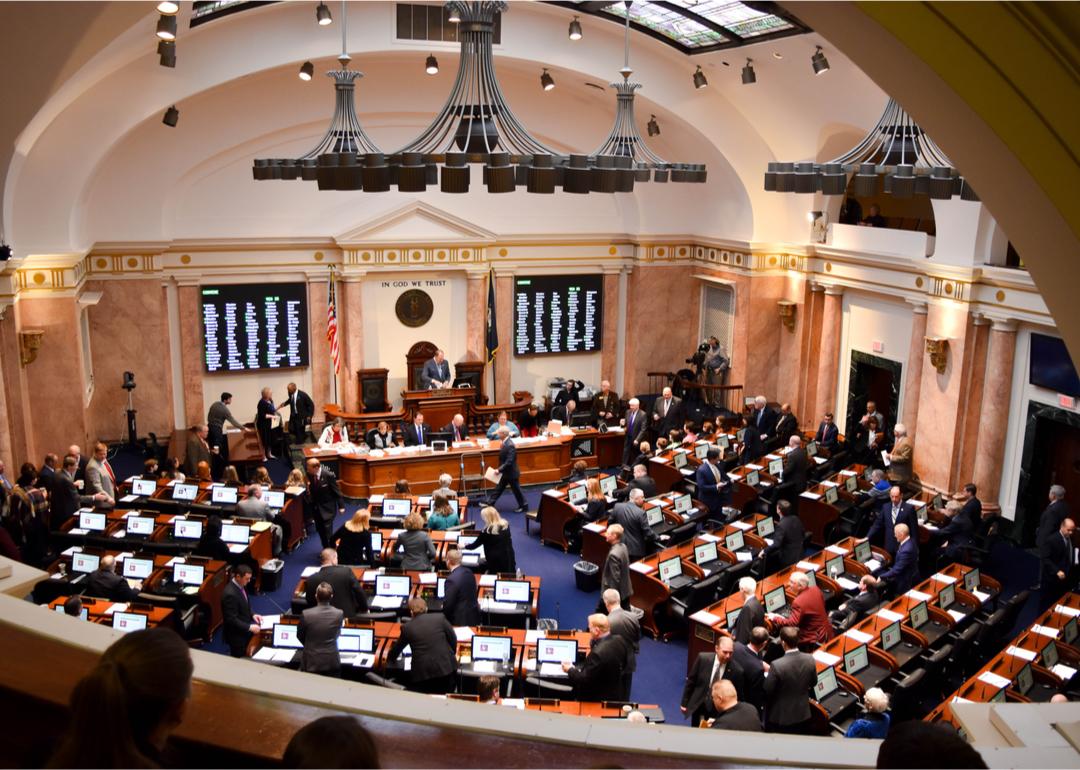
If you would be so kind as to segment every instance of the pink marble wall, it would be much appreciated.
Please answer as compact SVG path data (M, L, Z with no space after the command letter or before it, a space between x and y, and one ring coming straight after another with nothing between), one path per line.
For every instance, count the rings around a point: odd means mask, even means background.
M486 319L487 275L483 273L468 273L467 278L466 324L466 351L462 359L466 361L485 361L486 350L485 343Z
M842 291L835 287L827 287L823 301L823 309L818 362L816 393L816 414L821 415L835 409L840 358L840 343L842 320Z
M983 388L977 443L978 449L974 465L973 478L979 490L979 496L984 502L1000 503L999 497L1010 401L1013 383L1013 366L1015 354L1016 336L1015 324L995 322L989 334L989 348Z
M38 461L30 452L29 435L30 404L27 393L25 371L20 365L17 332L17 310L13 307L8 307L0 324L0 384L5 393L5 417L0 423L0 431L3 435L3 448L0 452L0 458L10 466L14 466L26 460Z
M27 393L32 395L30 407L30 423L33 427L28 443L29 459L36 463L49 451L60 453L73 443L85 444L90 436L84 409L86 385L84 380L77 305L74 297L58 298L29 298L20 300L17 306L19 330L41 329L45 332L36 360L25 368Z
M339 380L339 398L342 405L348 410L360 410L358 370L363 369L363 345L362 322L363 318L361 297L362 283L358 280L337 283L339 309L338 314L339 331L338 341L342 364ZM317 417L321 420L320 405L316 404Z
M321 419L323 406L336 400L332 397L331 380L332 367L327 336L328 278L320 280L309 280L308 286L310 365L312 376L312 391L310 395L315 405L315 415Z
M687 367L685 360L699 343L701 282L693 277L694 271L685 266L636 266L628 277L627 298L627 321L623 395L649 392L648 372L674 372Z
M601 352L601 378L609 380L614 384L616 378L619 299L619 275L614 273L605 273L603 279L603 299L604 315L602 323L602 337L604 341Z
M204 399L203 382L204 366L202 357L203 345L201 323L201 307L199 289L198 285L180 285L178 289L178 299L180 324L181 380L184 391L184 404L185 412L183 424L189 426L205 422L206 410Z
M926 356L924 339L926 335L927 315L927 308L924 303L914 307L912 313L913 318L911 339L906 367L906 375L903 398L902 421L908 429L909 433L913 440L917 440L918 417L923 368Z
M987 352L989 340L989 322L981 319L974 319L968 330L970 357L967 372L967 383L962 391L958 409L960 413L960 448L956 473L957 487L973 479L977 453L984 385L987 369Z
M104 293L98 304L88 308L95 390L87 411L88 429L92 438L115 440L127 436L124 411L127 407L127 393L121 387L123 371L135 372L137 387L132 393L140 436L154 431L159 437L169 436L173 427L172 378L167 308L163 287L159 279L117 281L89 281L85 289Z
M805 389L805 349L809 336L807 332L810 325L807 318L806 281L801 278L796 278L793 285L791 280L786 281L786 291L782 299L797 302L794 329L790 330L784 326L778 315L777 322L780 326L777 362L777 373L776 399L782 403L790 403L793 411L801 425L808 424L813 418L813 414L805 412L801 405L801 396Z
M757 276L747 284L749 302L745 310L746 328L741 339L747 347L743 380L746 398L762 394L771 401L777 398L778 375L777 360L782 324L779 318L777 302L785 297L785 277L781 275ZM739 307L737 312L743 312L743 308Z
M824 298L824 291L820 287L808 286L804 308L806 337L803 345L805 365L802 373L798 414L802 420L815 424L820 421L822 415L816 413L817 407L817 380L820 361Z
M501 404L511 403L511 360L513 344L512 330L513 318L513 276L496 276L496 327L500 344L494 363L495 369L495 388L494 403ZM534 398L541 399L541 394L533 393ZM485 300L485 320L486 318L486 298Z

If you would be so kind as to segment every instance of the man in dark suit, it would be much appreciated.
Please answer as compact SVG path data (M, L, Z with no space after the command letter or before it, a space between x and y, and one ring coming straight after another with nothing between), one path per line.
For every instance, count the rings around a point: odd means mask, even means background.
M752 629L763 625L765 615L764 608L761 602L756 596L756 582L753 577L746 576L739 580L738 589L743 600L742 606L732 633L736 642L746 644L750 638Z
M877 580L871 575L867 574L860 577L858 592L855 597L839 605L836 612L838 621L849 615L854 617L856 621L860 620L872 610L877 607L880 602L880 596L877 589Z
M973 483L967 483L960 492L953 498L962 504L961 512L969 521L973 530L978 526L982 518L982 504L977 495L977 486Z
M433 358L425 362L420 379L421 387L425 389L446 389L451 387L453 381L451 376L449 364L445 360L445 352L437 348Z
M829 620L822 591L815 585L810 585L809 579L805 573L796 571L790 574L786 586L787 591L795 596L790 605L790 613L787 617L773 613L767 613L766 618L776 627L791 627L797 629L797 643L806 646L828 642L834 635L834 630Z
M798 434L799 430L797 417L792 413L790 404L784 402L781 407L775 430L776 438L779 445L786 445L791 437Z
M623 420L625 428L625 441L623 459L623 464L627 465L636 457L648 425L648 420L640 408L640 401L636 398L632 398L628 403L628 410Z
M757 426L749 419L747 419L743 435L743 441L739 456L740 463L744 464L752 462L762 457L765 453L765 448L764 443L759 434Z
M613 497L618 500L626 500L633 489L640 489L643 493L645 498L655 497L658 494L655 482L648 474L648 468L643 464L637 464L633 466L633 477L625 486L618 489L614 492Z
M418 411L412 422L407 425L403 428L402 432L406 446L419 446L427 444L430 440L430 431L424 423L424 415Z
M186 443L185 472L189 478L197 478L199 462L204 462L209 466L212 460L211 452L208 440L208 427L205 423L190 427Z
M636 658L640 650L640 642L641 634L639 621L634 613L625 609L621 605L621 598L619 592L613 588L602 591L602 599L607 615L612 635L623 637L630 647L627 664L622 674L622 693L619 700L630 700L633 673L636 669Z
M894 530L896 524L906 524L909 531L917 531L918 525L917 515L914 509L909 503L903 502L900 486L893 486L889 492L889 501L882 506L865 538L858 541L873 540L878 533L884 533L884 549L894 558L899 544L895 541Z
M652 416L654 428L658 436L667 436L670 430L682 427L682 399L673 396L671 387L665 387L662 392L661 397L654 402L654 407Z
M783 466L783 475L781 487L786 488L785 491L778 491L778 496L785 496L789 499L796 497L806 490L809 461L800 436L794 435L788 439L789 450L786 455Z
M1040 517L1035 542L1037 548L1049 536L1059 530L1063 521L1067 518L1071 518L1071 510L1065 499L1065 488L1060 485L1052 485L1049 490L1049 504Z
M745 702L740 702L736 688L729 680L721 679L713 684L711 691L711 699L715 716L710 722L711 729L720 729L761 732L762 728L758 711L752 704Z
M261 398L257 405L256 422L256 427L265 451L268 458L273 458L273 439L276 429L274 425L277 409L273 400L271 388L266 387L261 390Z
M804 550L805 528L797 514L793 511L790 503L786 500L780 500L777 504L777 511L779 519L772 537L773 542L771 546L766 547L765 554L776 554L778 569L795 564L802 558Z
M553 402L553 406L561 406L572 400L576 402L580 401L580 396L581 384L572 379L565 381L562 389L556 394Z
M441 430L448 435L451 441L464 441L468 439L468 432L463 415L459 414L455 414L450 423Z
M621 606L628 609L630 596L633 594L629 571L630 558L627 546L623 543L624 531L623 525L616 523L610 523L603 534L610 547L602 569L601 584L601 593L610 590L615 590L619 593Z
M316 606L306 609L302 612L297 634L303 646L301 658L301 670L308 672L340 677L341 669L340 655L337 644L345 615L341 609L331 605L335 593L329 582L319 582L315 590Z
M84 595L107 599L113 602L130 602L137 599L139 590L130 586L122 576L116 574L116 559L112 554L106 554L100 560L98 569L88 576ZM135 584L141 587L141 583Z
M306 462L307 476L307 497L309 509L313 518L323 549L332 547L331 535L335 516L345 511L344 502L335 476L315 458L311 458Z
M686 678L680 706L683 716L690 715L692 726L696 727L702 719L715 716L712 700L710 696L712 685L721 678L730 680L741 698L746 691L744 671L740 665L732 660L734 649L734 641L730 635L723 632L717 634L714 653L699 653Z
M494 507L499 498L509 485L518 506L514 512L524 513L528 511L528 507L519 483L520 471L517 462L516 448L510 436L510 429L505 426L498 428L496 434L501 442L498 471L501 477L486 504Z
M695 481L698 499L707 507L711 518L721 518L723 503L730 499L730 484L725 472L719 463L720 452L714 447L710 447L706 455L705 461L697 468L695 475Z
M1076 526L1071 518L1065 518L1058 531L1051 534L1040 543L1039 547L1041 570L1041 582L1040 609L1045 609L1058 599L1070 588L1075 565L1072 536Z
M477 597L477 582L473 571L461 564L462 558L461 551L455 548L448 551L446 558L447 565L450 571L446 579L443 606L443 614L452 625L458 627L479 625L481 621L481 612Z
M911 536L908 525L901 523L894 526L894 536L898 544L894 561L890 568L878 577L878 586L883 582L889 582L897 596L907 592L918 580L918 549L917 544Z
M594 423L598 424L602 421L608 424L613 424L617 417L619 409L619 395L612 390L609 380L602 380L600 393L594 395L592 403L592 411Z
M965 549L973 543L974 522L965 513L960 501L950 500L944 510L944 514L948 519L947 524L934 533L940 549L939 561L946 562L959 561L962 557ZM981 521L981 509L978 517Z
M46 453L45 458L38 475L38 486L48 491L51 499L53 490L52 486L57 474L60 472L60 461L58 456L54 453Z
M563 661L562 668L567 674L574 691L574 699L582 701L619 700L622 690L622 674L632 653L629 643L623 637L612 635L607 615L593 614L588 617L588 626L591 639L590 650L583 664L579 666Z
M233 574L232 578L224 587L222 597L223 637L233 657L244 657L251 636L259 633L262 617L252 612L246 588L252 577L252 568L246 564L239 564L232 570Z
M642 506L644 495L640 489L633 489L630 493L628 501L616 504L613 508L609 518L609 523L619 523L623 528L623 541L626 546L630 561L634 562L639 560L659 546L659 540L656 534L649 525L647 517Z
M51 493L50 516L50 526L52 530L56 530L83 506L91 506L98 502L104 502L109 498L103 491L93 495L82 495L75 484L75 475L78 469L78 459L71 455L66 455L60 471L53 480Z
M763 437L763 441L767 441L775 436L775 432L778 415L775 410L768 406L765 396L757 396L755 399L755 409L750 416L749 420L751 429L756 430L759 436Z
M769 632L763 625L759 625L751 629L749 642L745 644L736 642L732 659L743 669L745 685L744 699L756 708L760 717L765 703L764 690L765 673L768 665L764 660L769 641Z
M314 606L317 601L317 590L320 584L325 583L332 588L332 606L342 611L347 619L355 619L359 614L368 612L368 600L360 582L350 567L338 565L338 552L333 548L324 548L320 554L320 570L306 578L306 598L308 606Z
M289 432L295 444L304 444L308 428L313 418L315 409L313 399L306 393L298 389L295 383L288 383L287 388L288 397L276 408L290 407L290 415L288 423Z
M565 426L572 426L572 421L575 415L579 414L576 401L571 399L564 404L554 407L551 411L551 419L560 421Z
M839 448L839 432L837 427L834 423L833 413L826 412L822 420L814 437L814 441L820 446L828 450L831 454L836 452Z
M816 665L812 656L798 650L798 630L791 627L781 628L780 637L785 654L772 662L764 684L766 703L766 729L770 732L793 733L804 733L809 725L811 714L809 694L816 681Z
M401 627L400 636L391 648L387 658L389 662L395 662L406 646L410 647L412 655L411 678L411 690L426 693L445 693L453 689L453 674L457 667L456 651L457 639L453 628L442 613L427 613L427 602L422 598L414 597L407 602L412 619Z

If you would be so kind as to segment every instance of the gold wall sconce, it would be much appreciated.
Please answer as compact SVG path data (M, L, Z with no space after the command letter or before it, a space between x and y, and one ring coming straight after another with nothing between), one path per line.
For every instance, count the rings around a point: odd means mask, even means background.
M939 374L944 374L948 361L949 346L947 338L933 337L925 337L926 352L929 354L931 363Z
M31 329L18 332L20 352L20 358L21 364L25 367L34 361L40 348L44 334L44 330L38 329Z
M788 330L793 332L795 328L796 318L796 313L797 303L786 300L780 300L778 303L778 314L783 324Z

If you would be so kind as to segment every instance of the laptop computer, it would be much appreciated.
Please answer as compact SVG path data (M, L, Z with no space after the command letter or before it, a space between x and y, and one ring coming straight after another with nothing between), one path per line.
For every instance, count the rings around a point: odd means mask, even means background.
M855 493L858 489L858 477L855 475L845 477L844 485L846 490L850 493Z
M176 518L173 523L173 535L174 539L183 540L197 540L201 538L203 530L203 521L200 519L192 519Z
M965 590L971 593L979 589L981 582L981 575L978 567L972 569L964 575L963 581Z
M199 489L198 485L192 484L184 484L178 483L173 486L172 499L178 501L190 502L195 500L198 494Z
M521 580L504 580L496 579L494 586L494 599L498 602L520 605L528 605L531 600L531 585L529 581Z
M263 499L271 509L278 510L284 507L285 503L285 494L284 490L274 490L263 486Z
M93 532L99 532L104 531L107 525L107 517L105 513L92 511L81 511L79 518L79 528Z
M507 666L512 657L512 641L511 637L480 635L473 635L471 642L471 651L472 667L474 671L487 672L494 672Z
M150 479L141 479L137 478L132 480L132 494L139 496L144 496L148 497L154 495L157 489L157 481Z
M688 586L693 582L693 578L683 574L681 557L674 556L660 561L658 567L658 573L660 578L668 587L673 592L678 591Z
M87 621L89 618L89 613L88 608L84 607L80 609L79 620ZM54 611L60 614L66 614L64 604L59 604L54 607Z
M830 720L834 720L843 711L855 702L855 698L845 690L840 689L836 674L835 668L829 666L817 674L813 692L813 697L829 715Z
M805 451L808 457L814 457L818 452L818 446L816 441L812 440L807 443L805 447Z
M673 500L673 511L684 518L688 518L692 509L692 497L688 494L682 494L674 496Z
M784 586L779 586L767 592L764 596L764 603L766 611L784 616L790 615L790 611L788 607L788 602Z
M156 524L156 518L149 516L130 516L125 519L126 537L148 537L153 535Z
M697 565L708 573L710 573L726 566L726 562L721 562L718 558L718 550L716 541L708 541L694 545L694 560Z
M572 665L576 662L579 652L577 640L571 639L557 639L541 638L536 641L536 656L538 673L542 676L549 677L562 677L566 676L562 669L561 663L567 662Z
M382 505L382 516L389 518L405 518L411 511L412 502L410 499L390 498L384 498Z
M131 580L143 580L149 577L154 568L154 563L153 559L147 559L131 557L127 557L123 561L122 573L124 578Z
M676 469L682 470L688 464L688 452L680 450L676 450L673 455L673 464Z
M915 644L903 640L901 621L897 620L882 629L880 633L880 646L882 650L892 655L901 667L922 650Z
M698 442L694 448L694 454L697 459L701 460L705 459L710 448L710 445L706 442Z
M775 530L775 521L771 516L767 516L757 521L755 528L758 536L764 539L772 535Z
M336 642L342 664L368 668L372 667L375 663L374 656L375 643L374 628L362 628L342 627Z
M768 463L768 472L771 476L778 477L782 476L783 466L783 462L782 458L777 458L773 459L770 459Z
M201 586L204 580L205 573L205 569L203 565L188 563L175 563L173 566L173 581L177 584L184 586Z
M222 540L230 545L230 551L235 552L240 552L247 548L251 537L251 530L250 526L241 524L222 524L221 531L221 536Z
M238 497L238 490L234 487L221 485L212 487L211 496L211 503L218 504L232 505L237 503Z
M376 577L375 596L370 600L370 604L377 609L398 609L409 596L411 592L411 578L407 575L387 575L381 574Z
M143 630L147 628L148 618L145 614L117 611L112 613L112 628L127 633L134 631Z
M572 484L567 491L567 500L572 505L578 505L584 503L587 497L587 488L582 484Z
M82 552L77 552L72 555L72 572L81 575L92 573L98 569L100 562L100 557L99 555Z
M755 487L760 483L760 472L757 470L751 470L744 478L745 483L750 486Z
M863 564L874 559L872 548L868 540L855 544L854 551L855 560Z
M739 616L743 610L742 606L728 611L725 619L726 625L729 631L734 632L737 621Z
M272 646L276 648L289 649L301 649L303 646L298 637L298 626L294 624L284 624L278 623L273 625L272 638Z
M608 475L600 478L600 484L601 490L607 498L611 501L611 497L614 493L617 487L617 478L613 475Z
M737 530L738 529L725 536L724 539L725 548L733 553L741 550L746 547L744 534L742 530Z
M827 504L834 505L837 503L839 498L838 487L830 486L825 487L824 499Z

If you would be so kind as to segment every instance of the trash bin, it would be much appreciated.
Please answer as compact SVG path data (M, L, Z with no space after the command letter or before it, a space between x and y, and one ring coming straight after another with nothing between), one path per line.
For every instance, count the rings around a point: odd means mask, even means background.
M582 560L574 563L575 581L578 589L585 592L590 592L598 590L600 586L599 566L589 561Z
M263 593L270 593L276 591L281 587L283 574L284 562L280 559L271 559L261 565L261 574L260 591Z

